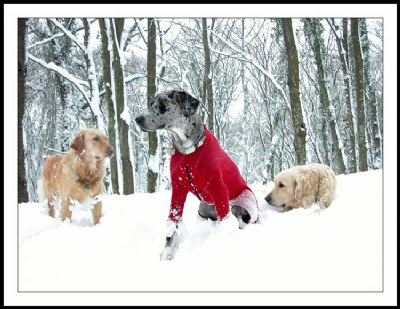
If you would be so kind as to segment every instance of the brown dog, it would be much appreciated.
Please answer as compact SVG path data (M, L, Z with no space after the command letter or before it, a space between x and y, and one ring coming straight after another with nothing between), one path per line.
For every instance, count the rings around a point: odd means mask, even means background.
M73 138L70 151L65 155L55 155L46 159L44 166L42 183L44 196L48 201L48 207L49 215L55 217L54 208L56 202L61 204L60 214L61 220L70 219L72 214L70 207L73 201L84 203L88 202L95 203L92 212L94 225L99 223L102 210L102 202L95 199L102 194L103 188L103 181L105 174L105 159L112 156L114 151L107 141L107 137L100 131L96 129L86 129L81 131Z
M314 203L318 203L321 208L327 208L331 204L334 197L336 186L336 177L334 171L327 165L314 163L305 165L296 166L280 172L275 178L275 187L264 199L271 205L281 207L283 211L288 211L298 207L308 208Z

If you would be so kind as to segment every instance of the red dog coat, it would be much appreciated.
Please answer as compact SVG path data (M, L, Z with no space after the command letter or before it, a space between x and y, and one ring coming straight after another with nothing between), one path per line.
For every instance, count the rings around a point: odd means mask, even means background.
M169 219L175 222L179 222L182 218L183 211L188 192L192 193L205 203L215 205L216 210L219 220L222 220L230 211L229 201L238 198L241 193L246 189L252 192L242 177L236 165L220 146L218 141L214 135L205 127L205 139L203 145L199 146L195 151L189 154L183 154L177 150L171 157L170 166L172 189L172 196L170 208ZM253 194L252 200L255 202L249 203L244 203L241 206L248 210L253 222L255 221L254 216L258 216L258 208L256 200Z

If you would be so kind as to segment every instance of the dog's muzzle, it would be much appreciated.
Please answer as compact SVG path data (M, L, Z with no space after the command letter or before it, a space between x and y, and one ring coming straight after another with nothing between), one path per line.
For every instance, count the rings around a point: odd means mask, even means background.
M135 120L137 124L140 128L142 131L147 132L151 132L155 130L150 130L146 128L144 122L145 124L145 117L142 115L137 117L136 116Z
M114 150L113 147L110 146L107 153L107 157L111 158L114 154Z

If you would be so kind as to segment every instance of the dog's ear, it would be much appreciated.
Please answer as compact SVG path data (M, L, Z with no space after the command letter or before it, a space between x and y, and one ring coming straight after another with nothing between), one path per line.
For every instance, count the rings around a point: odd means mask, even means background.
M174 91L173 96L174 100L180 104L183 110L186 117L189 117L196 113L200 103L200 101L193 97L191 95L184 91Z
M187 100L185 106L185 111L188 116L191 116L196 113L197 110L199 106L200 102L200 101L188 94Z
M71 143L70 147L74 149L80 154L82 153L85 147L84 136L84 132L82 131L75 136Z
M168 95L168 97L178 103L184 105L182 104L186 101L187 97L188 94L184 91L183 91L173 90L175 91L171 91Z

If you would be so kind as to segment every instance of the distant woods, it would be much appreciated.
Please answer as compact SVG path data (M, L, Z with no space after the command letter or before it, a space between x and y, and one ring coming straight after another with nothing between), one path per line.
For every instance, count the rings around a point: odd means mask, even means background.
M352 173L382 168L383 128L383 19L326 19L310 18L298 19L202 18L180 19L132 18L56 18L42 19L33 18L18 20L18 202L38 199L36 188L41 175L44 158L55 153L68 151L71 138L78 130L87 127L97 127L107 134L117 154L109 161L106 186L107 193L128 194L139 192L153 192L170 189L169 174L169 161L172 146L169 136L163 131L150 134L141 132L134 123L134 118L148 107L157 93L169 89L184 89L201 101L199 112L205 123L216 135L221 145L236 163L249 184L257 182L268 183L280 171L293 165L318 162L331 166L337 174Z

